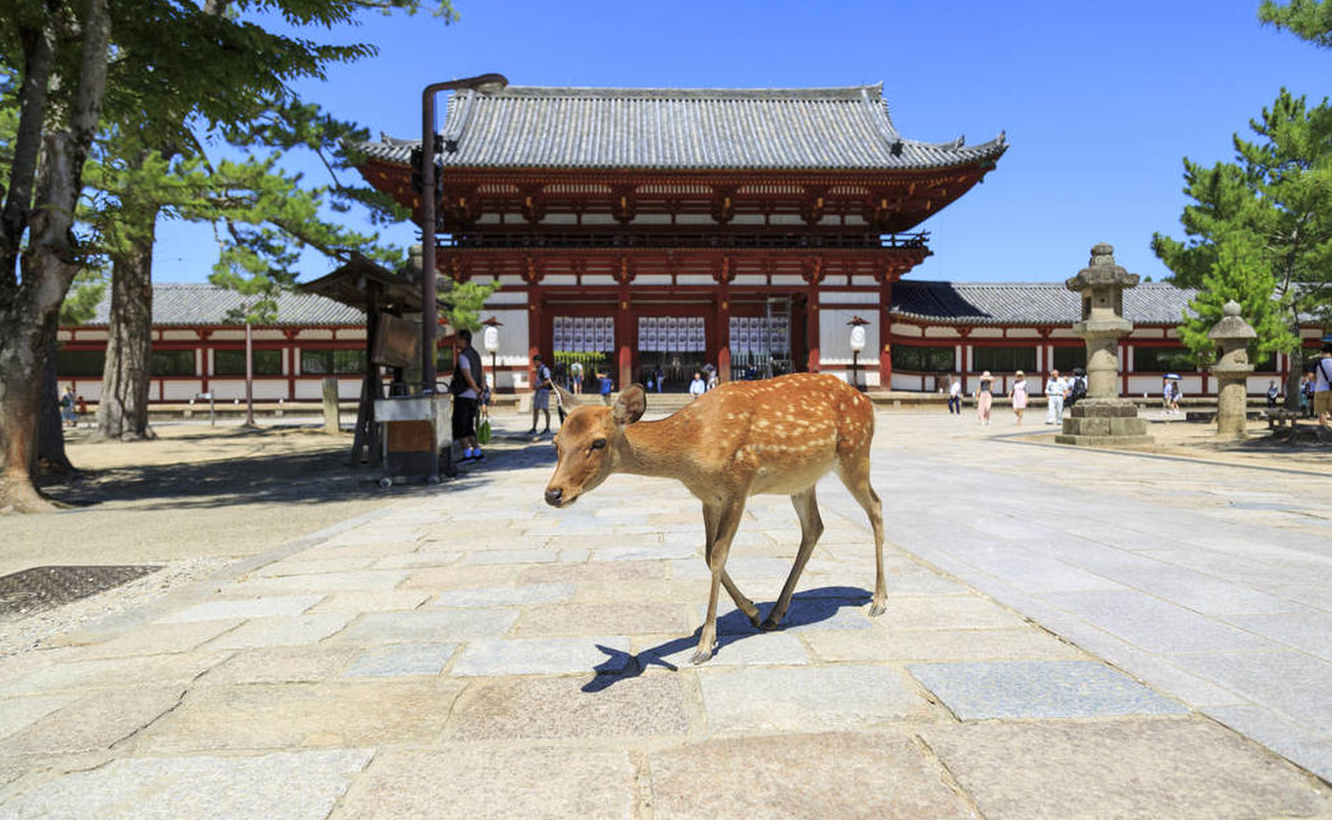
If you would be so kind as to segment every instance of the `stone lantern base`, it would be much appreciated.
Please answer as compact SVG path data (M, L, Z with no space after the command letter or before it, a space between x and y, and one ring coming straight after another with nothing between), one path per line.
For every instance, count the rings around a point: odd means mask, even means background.
M1056 436L1056 443L1084 446L1117 447L1134 447L1154 444L1154 438L1147 434L1147 421L1138 417L1136 404L1120 398L1086 398L1079 401L1066 413L1063 423L1063 433Z

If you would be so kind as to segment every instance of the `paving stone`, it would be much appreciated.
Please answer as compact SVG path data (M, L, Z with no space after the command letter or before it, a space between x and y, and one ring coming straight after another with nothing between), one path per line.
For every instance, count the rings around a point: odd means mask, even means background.
M1332 664L1304 654L1289 651L1258 653L1229 653L1205 655L1177 655L1170 658L1171 662L1188 671L1201 676L1284 715L1325 735L1332 736L1332 709L1310 707L1315 704L1332 704Z
M469 566L504 564L534 564L554 562L558 560L558 553L552 550L542 549L503 549L468 553L460 561L460 565Z
M1119 592L1096 592L1058 593L1042 596L1047 601L1086 620L1096 626L1146 650L1159 653L1210 652L1229 650L1261 650L1273 647L1269 641L1234 628L1208 617L1136 591Z
M912 675L937 696L962 720L980 720L996 718L1092 717L1136 714L1170 714L1188 712L1181 704L1163 697L1119 672L1097 661L997 661L921 664L907 666Z
M976 813L948 785L942 768L905 735L865 733L851 734L830 733L716 740L651 752L650 759L653 816L658 820L707 820L746 817L791 820L905 820L977 818Z
M290 595L304 593L325 593L343 591L393 589L408 576L409 571L404 569L366 570L354 572L336 572L320 574L306 574L247 579L226 589L228 595Z
M418 527L386 524L382 522L371 522L330 538L317 548L307 551L307 553L320 549L335 548L347 546L356 546L398 544L410 543L420 540L422 533Z
M890 594L887 601L887 611L875 621L889 630L992 629L1009 629L1027 626L1023 619L1006 608L977 596L906 596L896 597Z
M367 643L428 642L458 641L500 636L508 632L518 617L518 612L510 609L489 608L469 610L452 610L444 609L424 611L372 613L360 617L332 640L339 641L353 641Z
M248 599L224 599L194 605L171 613L157 620L167 623L232 619L246 619L259 617L300 614L321 600L324 595L300 595L296 596L277 596Z
M195 652L179 654L82 661L72 661L44 666L6 681L0 688L0 696L34 694L48 694L66 691L81 691L141 685L185 685L207 670L229 657L230 652Z
M1326 661L1332 661L1332 613L1301 607L1301 611L1278 614L1226 616L1225 620L1234 625L1316 656Z
M280 817L284 820L324 820L356 774L366 765L372 754L369 750L339 750L318 752L279 753L255 757L132 758L115 760L91 771L70 773L36 786L26 793L0 807L0 820L17 820L29 818L60 818L64 820L251 820Z
M278 683L319 681L336 677L360 651L353 645L319 645L315 646L289 646L254 649L237 652L231 658L215 667L197 681L199 685L222 685L244 683Z
M232 649L313 644L343 629L352 618L351 613L334 613L256 618L220 636L208 645L208 649Z
M0 789L18 780L29 772L34 764L33 758L27 757L20 758L12 757L6 758L0 757ZM4 807L0 807L0 811L4 811Z
M384 677L430 675L438 675L457 649L457 644L398 644L366 650L344 674L349 677Z
M684 603L695 604L699 601L707 601L709 581L681 581L655 579L647 580L579 583L573 602L605 605L652 602L657 603ZM607 565L633 565L619 562ZM591 567L599 565L590 564L585 566Z
M651 603L581 604L559 604L531 607L523 612L512 633L514 637L529 638L618 634L683 632L690 628L689 608L682 603Z
M78 698L76 694L67 694L0 699L0 739L12 735Z
M541 739L684 736L689 730L687 695L679 674L659 674L506 678L486 681L470 686L455 705L448 726L448 738L459 741Z
M704 701L709 729L716 732L829 731L860 730L878 723L925 715L930 706L909 688L898 671L887 667L862 665L836 665L800 667L699 668L698 679Z
M145 624L100 643L88 646L80 656L87 659L114 658L139 655L166 654L187 652L233 629L245 621L237 619L174 623L153 623Z
M374 565L376 569L411 569L447 566L455 562L463 553L459 551L432 551L428 552L417 552L400 555L388 556L377 561Z
M622 584L627 581L647 581L666 579L669 566L666 561L634 561L630 562L596 562L580 565L546 564L524 568L517 576L517 583L524 584L567 582L581 584Z
M106 749L132 735L153 722L179 702L184 690L180 687L143 686L132 689L109 690L90 694L34 722L26 728L0 742L0 755L28 756L33 755L74 753Z
M698 560L699 545L649 543L651 544L626 544L620 543L594 547L591 558L592 562L617 561L650 561L680 559Z
M1036 660L1059 660L1085 657L1082 651L1044 631L1030 626L1018 629L968 630L894 631L886 629L860 630L821 630L818 625L812 625L799 634L819 659L830 662L865 661L955 661L1027 659Z
M590 637L511 640L474 640L466 646L452 666L451 674L457 676L480 676L581 673L585 672L616 673L630 665L629 640L623 637Z
M1325 734L1311 730L1263 707L1247 705L1204 707L1204 714L1264 745L1326 781L1332 782L1332 739Z
M547 603L566 600L572 596L577 585L570 583L548 583L509 587L488 587L468 589L457 589L443 592L432 602L433 606L457 608L497 607Z
M744 666L753 664L776 665L801 665L810 663L811 659L800 639L793 634L776 632L756 632L747 634L735 633L719 635L718 644L706 665L710 667L725 666ZM641 649L638 654L642 664L664 664L674 668L689 668L700 637L696 634L672 638Z
M758 580L775 580L784 582L792 567L792 560L784 558L756 557L732 554L728 558L726 566L727 572L742 590ZM671 561L672 577L677 580L710 580L711 572L702 556ZM781 591L779 582L776 591Z
M1332 808L1327 788L1282 760L1208 720L1124 719L1090 722L985 723L926 727L922 735L988 820L1246 820L1273 817L1324 817Z
M409 681L355 681L203 687L194 688L178 708L137 737L134 748L137 754L182 753L226 749L234 750L287 749L295 747L347 747L428 742L438 737L461 684L443 679L434 678Z
M510 820L514 818L602 820L623 820L632 816L635 802L635 771L624 749L582 748L571 754L568 748L527 747L513 748L448 744L435 751L389 751L380 754L348 792L329 820Z
M1213 614L1285 612L1297 608L1292 602L1239 584L1226 581L1184 568L1153 560L1145 560L1139 563L1108 568L1100 571L1104 575L1141 591L1164 598L1201 613Z
M352 572L369 568L377 560L370 556L360 556L335 559L311 560L303 553L297 553L297 555L263 566L251 574L255 577L280 577L292 575L324 575L341 572Z
M331 595L308 610L307 614L349 613L356 614L372 612L399 611L407 611L416 609L431 598L431 593L424 590L379 590L375 591L345 592Z

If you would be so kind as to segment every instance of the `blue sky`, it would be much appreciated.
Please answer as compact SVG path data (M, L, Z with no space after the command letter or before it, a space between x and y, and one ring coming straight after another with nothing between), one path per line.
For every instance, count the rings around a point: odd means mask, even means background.
M1005 131L1012 146L986 181L920 227L931 232L934 255L907 277L972 281L1048 281L1066 278L1085 265L1091 245L1105 240L1128 270L1161 280L1168 273L1148 247L1153 230L1181 237L1182 157L1208 164L1232 158L1232 133L1242 131L1283 86L1315 103L1328 94L1332 54L1256 21L1257 0L1120 0L1114 3L879 0L875 2L636 2L500 0L456 0L462 21L449 26L430 16L366 14L359 26L312 39L375 42L378 57L333 70L326 83L303 83L296 90L341 117L400 138L419 135L421 87L431 82L495 71L522 85L697 87L816 87L882 82L896 126L907 137L937 142L963 135L978 143ZM210 231L169 223L161 225L154 269L158 281L203 281L215 257ZM301 280L313 279L332 268L323 258L308 253ZM413 241L414 230L405 226L387 233L399 245ZM314 163L292 161L316 182L323 174Z

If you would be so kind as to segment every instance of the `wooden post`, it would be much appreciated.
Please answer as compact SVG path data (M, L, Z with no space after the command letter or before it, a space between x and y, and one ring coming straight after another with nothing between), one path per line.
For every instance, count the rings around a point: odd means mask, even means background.
M327 376L322 379L324 432L331 434L338 434L340 430L338 386L338 379L334 376Z

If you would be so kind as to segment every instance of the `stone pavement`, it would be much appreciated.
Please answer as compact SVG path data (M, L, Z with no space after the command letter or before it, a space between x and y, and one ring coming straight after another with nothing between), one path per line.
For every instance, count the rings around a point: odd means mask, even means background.
M889 532L889 612L874 620L864 614L874 575L864 516L834 480L819 487L826 529L780 632L758 633L729 606L719 621L720 650L706 666L688 666L707 593L698 505L675 483L619 475L568 510L550 510L540 499L553 462L550 444L504 446L437 494L409 499L310 537L47 648L0 660L0 818L244 819L479 818L1058 818L1332 818L1332 789L1260 743L1327 777L1329 580L1327 480L1036 445L942 415L880 414L874 469ZM753 498L727 566L742 590L770 605L794 555L799 528L786 498ZM1086 483L1107 493L1091 501Z

